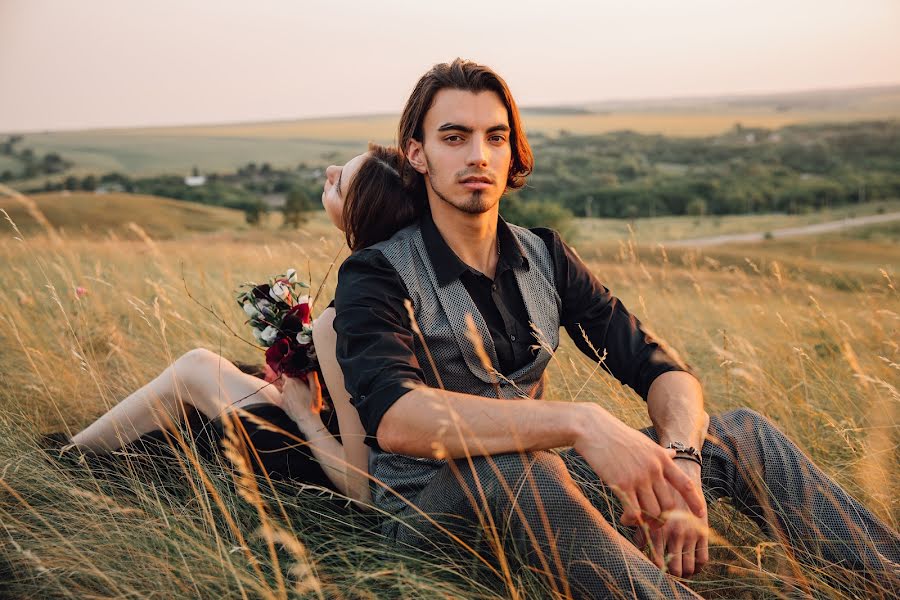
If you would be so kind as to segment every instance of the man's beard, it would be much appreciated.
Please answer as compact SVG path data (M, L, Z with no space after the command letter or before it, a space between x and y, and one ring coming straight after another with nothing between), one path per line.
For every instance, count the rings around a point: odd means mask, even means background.
M461 202L457 201L455 202L435 187L434 182L437 175L426 154L425 157L429 175L427 178L428 184L435 195L448 204L467 214L482 214L490 210L496 203L490 204L489 199L485 197L484 190L474 190Z

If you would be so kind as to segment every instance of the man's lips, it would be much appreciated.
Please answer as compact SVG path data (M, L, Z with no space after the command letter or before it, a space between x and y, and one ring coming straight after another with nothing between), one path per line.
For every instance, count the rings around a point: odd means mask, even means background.
M466 177L460 181L461 185L467 189L472 190L480 190L489 188L493 184L489 177L479 177Z

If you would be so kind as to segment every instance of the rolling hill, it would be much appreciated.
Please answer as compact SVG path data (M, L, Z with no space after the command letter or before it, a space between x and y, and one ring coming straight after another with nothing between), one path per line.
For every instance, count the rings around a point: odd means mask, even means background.
M240 228L245 225L244 215L241 211L144 195L120 193L98 194L86 192L36 194L28 196L54 229L65 235L93 237L110 233L130 236L128 224L134 222L154 239L170 239L194 233L201 233ZM43 227L24 203L11 197L0 197L0 206L23 233L28 234L41 231ZM12 227L5 223L6 232L13 233Z

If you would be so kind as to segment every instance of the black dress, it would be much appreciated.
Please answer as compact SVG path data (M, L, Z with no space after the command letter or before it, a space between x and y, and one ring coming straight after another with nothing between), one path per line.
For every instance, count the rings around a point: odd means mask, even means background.
M257 474L267 473L273 480L288 480L317 485L338 491L306 444L297 441L306 439L296 423L279 407L269 403L245 406L244 410L260 420L269 423L293 436L262 428L255 422L244 416L239 417L255 450L249 453L252 466ZM225 431L221 417L211 420L191 406L186 404L187 418L181 429L195 441L198 453L209 460L221 452ZM144 435L123 447L127 454L133 453L152 460L171 455L172 434L159 430ZM317 371L322 388L324 406L321 417L329 432L340 442L338 421L330 395L325 385L321 371L317 366ZM264 369L258 366L235 363L244 372L263 379Z

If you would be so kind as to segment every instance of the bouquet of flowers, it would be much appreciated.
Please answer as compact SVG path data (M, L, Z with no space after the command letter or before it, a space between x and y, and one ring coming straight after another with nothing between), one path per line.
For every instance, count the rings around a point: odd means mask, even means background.
M296 290L310 287L305 283L297 280L296 269L288 269L286 273L275 276L265 284L244 283L236 291L236 300L247 316L254 337L259 344L267 348L265 355L268 366L277 374L307 380L307 374L318 366L312 340L311 302L308 295L299 296Z

